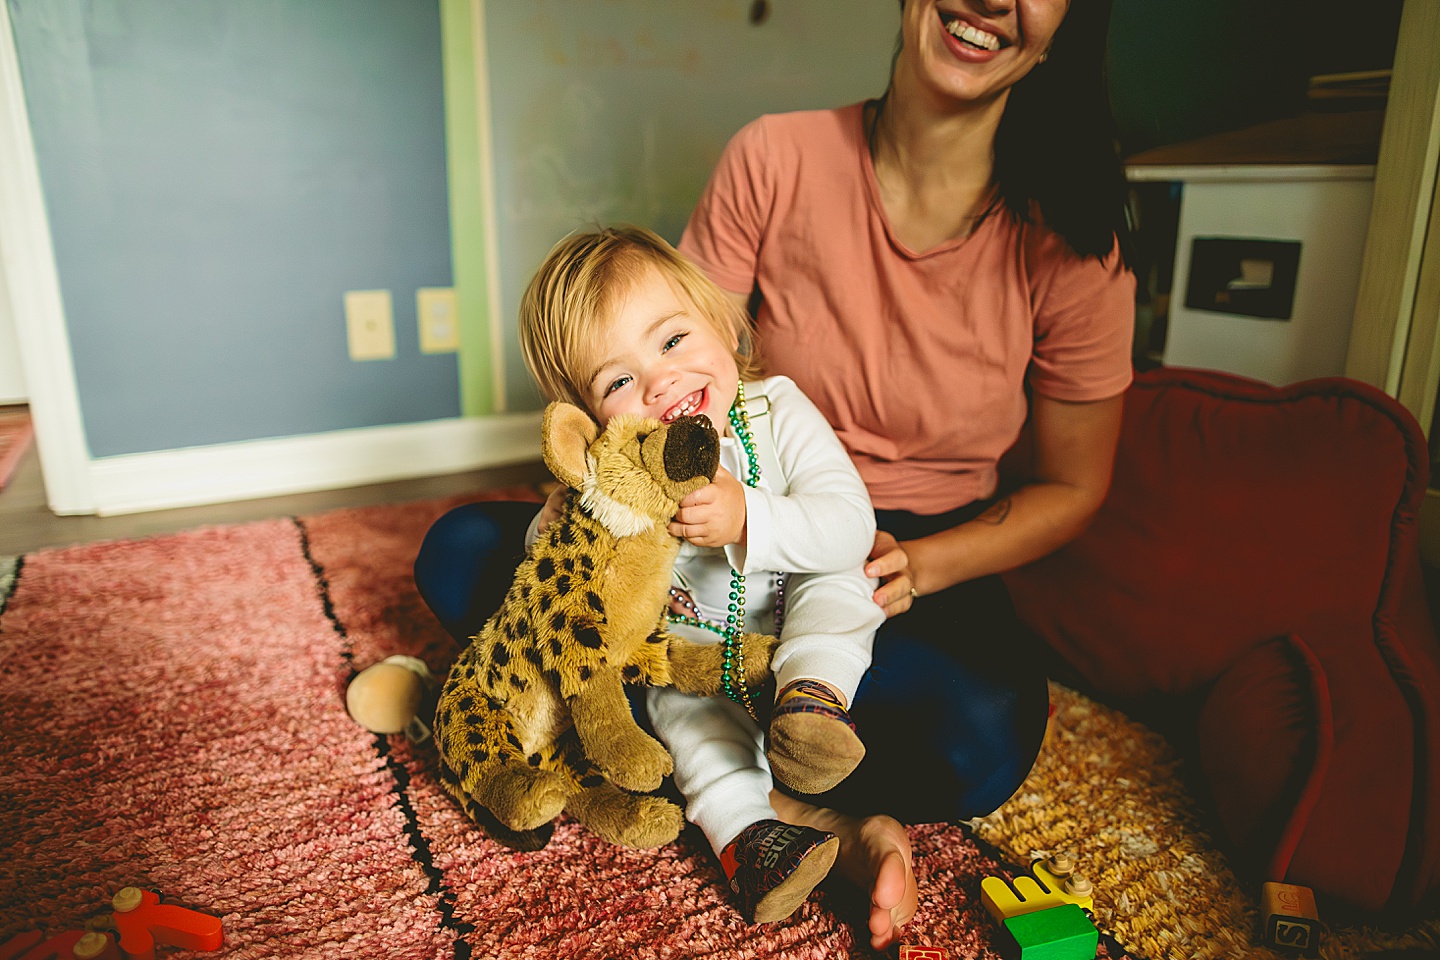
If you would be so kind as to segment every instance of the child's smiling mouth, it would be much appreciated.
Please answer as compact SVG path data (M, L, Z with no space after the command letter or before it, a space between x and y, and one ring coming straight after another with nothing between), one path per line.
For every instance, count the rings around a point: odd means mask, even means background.
M707 390L703 388L688 395L662 413L659 419L664 423L670 423L678 417L692 415L704 407L707 396Z

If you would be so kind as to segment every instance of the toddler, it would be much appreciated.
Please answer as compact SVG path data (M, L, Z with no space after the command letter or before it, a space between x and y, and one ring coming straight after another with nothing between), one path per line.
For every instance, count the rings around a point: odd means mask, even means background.
M699 698L661 687L647 691L646 706L654 730L673 756L675 784L686 801L686 815L710 841L745 914L757 924L785 918L801 904L834 863L840 841L832 834L779 821L770 800L773 777L799 794L821 793L835 786L857 766L865 751L846 710L870 661L874 632L885 616L862 569L875 535L874 514L864 483L823 416L788 377L758 378L750 319L723 292L660 237L639 227L617 227L569 236L551 251L532 280L520 308L520 333L525 362L546 396L586 408L602 427L616 414L633 413L667 422L681 416L707 415L721 436L721 467L713 483L683 500L669 530L684 541L673 571L671 629L698 642L719 642L743 629L780 637L772 662L778 692L772 709L751 703L743 684L725 684L729 697ZM531 526L530 541L559 513L565 490L555 492ZM768 713L768 731L755 719Z

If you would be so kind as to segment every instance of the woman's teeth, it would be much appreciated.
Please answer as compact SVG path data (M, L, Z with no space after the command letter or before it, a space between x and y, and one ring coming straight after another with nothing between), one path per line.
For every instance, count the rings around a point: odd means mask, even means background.
M998 36L982 30L960 20L950 20L944 26L950 34L961 40L979 48L992 51L998 50L1001 44Z

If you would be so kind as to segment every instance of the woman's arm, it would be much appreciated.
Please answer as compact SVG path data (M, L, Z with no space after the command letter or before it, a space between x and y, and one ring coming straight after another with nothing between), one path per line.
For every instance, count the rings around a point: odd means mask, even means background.
M999 500L976 519L922 539L897 543L881 531L865 573L882 579L874 598L890 616L909 608L912 585L920 595L936 592L957 583L1012 569L1051 553L1080 535L1099 509L1109 488L1121 422L1123 395L1095 402L1065 402L1034 394L1030 413L1033 448L1033 479Z

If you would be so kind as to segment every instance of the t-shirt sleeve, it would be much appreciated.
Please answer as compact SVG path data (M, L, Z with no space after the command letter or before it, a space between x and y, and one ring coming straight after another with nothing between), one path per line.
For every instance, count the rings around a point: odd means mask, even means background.
M1118 243L1104 259L1077 257L1058 235L1051 234L1031 254L1032 295L1034 299L1034 349L1027 380L1037 393L1061 401L1092 401L1110 398L1123 392L1133 379L1132 344L1134 333L1135 276L1123 264Z
M772 205L774 176L767 161L766 134L763 116L745 126L731 138L720 158L682 236L679 249L724 290L749 295L754 286L761 240Z

